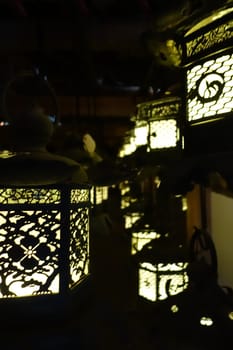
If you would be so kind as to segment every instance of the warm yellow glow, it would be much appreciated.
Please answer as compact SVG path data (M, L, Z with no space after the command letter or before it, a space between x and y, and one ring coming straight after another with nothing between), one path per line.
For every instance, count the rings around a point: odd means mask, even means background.
M135 222L141 218L142 214L140 213L129 213L131 214L127 214L124 216L125 220L125 228L128 229L132 227Z
M228 316L230 320L233 320L233 311L229 312Z
M148 135L148 125L146 124L142 125L140 122L135 128L134 131L135 137L135 141L134 141L136 146L139 146L146 145L148 140L147 141Z
M174 313L178 312L179 311L179 307L176 305L172 305L171 307L171 311Z
M91 198L91 202L94 204L98 205L102 203L103 201L108 199L108 187L106 186L95 186L97 187L92 187L90 192Z
M200 324L203 326L211 326L213 325L213 321L212 318L208 317L204 317L204 315L200 320Z
M163 300L170 296L178 294L185 290L188 286L188 276L186 270L188 263L184 262L169 264L163 264L161 263L154 265L148 262L140 263L139 274L139 284L138 291L139 295L149 300L154 301L159 300Z
M40 231L32 229L33 225L29 222L20 227L21 234L17 232L14 242L21 251L20 259L18 259L12 263L15 270L10 269L4 283L9 287L9 293L7 297L20 297L33 295L38 293L43 294L55 294L59 293L59 273L54 274L55 270L54 269L55 266L50 263L45 264L45 261L41 259L37 251L40 247L41 244L46 244L52 254L56 248L40 235ZM6 223L7 211L0 211L0 242L4 242L8 233L3 227ZM30 233L30 237L35 237L37 240L37 244L27 246L22 243L24 236L27 232ZM39 292L40 284L44 285L50 275L54 275L50 285L47 290L42 293ZM9 230L10 228L10 224L17 223L21 218L20 214L16 214L15 217L11 217L9 223ZM60 241L60 229L59 224L54 224L53 228L56 233L56 239ZM35 263L32 269L23 267L26 260L30 260L33 259ZM26 215L29 217L40 213L38 212L30 211L22 211L22 217ZM38 224L43 226L46 222L46 217L43 216L41 211L41 215ZM6 250L5 255L1 244L0 247L0 254L6 258L10 259ZM0 275L0 298L6 297L1 291L2 278ZM57 221L60 221L60 212L52 211L56 216ZM9 265L9 263L5 262L5 266ZM43 269L40 268L43 264ZM44 272L46 269L46 275ZM26 271L27 277L25 274ZM28 283L28 285L24 284Z
M21 204L30 203L34 204L39 203L52 203L56 204L60 203L61 198L60 197L60 191L56 189L51 189L21 188L3 188L5 189L0 189L0 204L16 204L20 203Z
M134 232L132 233L131 246L131 254L135 254L142 249L144 245L148 243L152 240L160 237L160 234L154 231L141 231L139 232Z
M119 152L119 157L122 158L133 153L136 149L136 146L134 141L134 137L130 137L130 138L127 143L125 143L122 147Z
M175 119L170 119L168 120L155 120L150 123L150 147L152 150L155 149L168 148L172 147L176 147L178 137L177 132L177 124Z
M215 59L208 60L202 64L199 64L187 71L187 80L188 94L187 92L188 121L192 122L204 120L206 118L215 118L227 113L231 113L233 109L233 54L231 55L224 55Z

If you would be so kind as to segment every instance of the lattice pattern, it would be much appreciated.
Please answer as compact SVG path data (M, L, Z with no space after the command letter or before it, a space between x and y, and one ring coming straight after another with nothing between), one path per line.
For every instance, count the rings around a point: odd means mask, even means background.
M154 118L159 119L169 119L167 118L178 116L178 115L180 111L180 102L166 101L165 99L164 101L156 102L151 104L152 111L151 112L151 118L154 119Z
M233 25L233 20L230 20L223 24L222 24L215 28L207 32L202 34L190 41L186 43L186 53L187 57L195 56L196 55L200 53L202 53L211 48L214 46L218 45L229 39L233 38L233 33L232 29Z
M153 301L166 299L169 296L175 295L180 293L185 290L188 286L188 276L186 270L188 263L183 262L170 264L164 264L160 263L155 265L145 262L140 264L139 269L139 284L138 289L139 295L149 300Z
M176 147L178 139L177 123L175 119L171 119L167 120L157 120L150 122L150 149L160 149L165 148Z
M69 286L72 287L83 277L88 273L89 265L89 238L88 234L89 230L89 217L87 208L80 208L74 211L72 210L70 214L70 231L71 235L70 240L70 277L71 281Z
M29 211L21 210L12 210L8 211L0 211L0 297L16 297L40 294L59 293L58 263L58 255L60 247L60 213L54 210L50 211L33 210Z
M89 201L89 189L72 189L71 192L71 203L76 203L85 202Z
M34 188L3 188L5 189L0 188L0 203L3 204L22 204L26 203L29 204L50 203L54 203L58 204L60 201L60 191L56 189Z
M233 54L228 54L220 57L207 60L203 64L199 64L187 71L187 95L188 121L191 122L198 121L214 117L220 117L224 114L232 112L233 108Z

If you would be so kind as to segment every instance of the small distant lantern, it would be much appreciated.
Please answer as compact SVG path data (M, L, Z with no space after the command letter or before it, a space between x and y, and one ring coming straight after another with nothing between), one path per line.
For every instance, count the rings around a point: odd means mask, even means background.
M142 103L137 105L137 115L134 119L135 125L135 141L137 146L146 146L148 152L159 150L164 150L177 149L181 145L180 126L181 99L177 97L165 97L165 98Z
M200 153L206 148L211 151L215 150L219 151L225 147L229 147L231 125L223 123L232 116L233 102L233 58L232 37L233 39L232 26L233 22L232 17L233 7L217 10L209 16L203 19L189 30L184 36L183 59L183 65L185 69L186 90L185 94L186 118L186 122L188 130L186 134L187 146L200 148ZM216 135L224 133L226 141L221 139L221 145L216 146ZM204 139L206 134L208 134L208 148ZM214 127L216 127L216 131L212 131ZM212 122L210 127L208 122ZM195 125L195 130L191 127ZM198 143L194 141L198 139ZM205 129L205 132L201 132Z
M158 237L145 246L138 254L138 295L152 302L165 299L170 296L178 294L184 291L188 287L189 277L188 279L187 269L188 263L183 252L183 246L179 246L177 249L177 254L168 255L171 253L171 247L164 245L160 246L160 241L168 240L162 236L158 235ZM158 249L161 250L156 253L156 243L158 243Z
M167 97L156 101L152 101L150 105L150 117L148 121L149 123L148 147L148 151L167 149L174 149L178 147L181 142L180 131L180 127L179 123L181 110L181 100L177 97Z

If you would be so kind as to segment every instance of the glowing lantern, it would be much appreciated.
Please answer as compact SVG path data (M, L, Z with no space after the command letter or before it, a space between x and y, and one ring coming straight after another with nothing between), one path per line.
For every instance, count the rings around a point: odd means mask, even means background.
M0 298L11 298L30 297L35 298L42 295L50 296L55 295L63 297L70 291L75 289L89 274L89 187L74 185L64 185L48 186L0 187L0 202L1 206L0 213L0 258L1 262L0 273Z
M170 149L174 149L179 145L180 141L180 126L178 120L179 120L181 103L180 99L177 97L165 97L165 98L142 103L137 105L137 110L138 112L136 117L134 117L135 127L135 138L137 146L141 146L146 145L148 152L155 150Z
M158 235L156 239L152 240L139 251L136 256L136 259L138 263L138 295L141 297L153 302L166 299L170 296L178 294L184 291L188 286L189 278L187 272L188 263L184 253L184 246L181 245L177 247L169 247L168 243L169 235L165 237Z
M151 112L149 120L148 150L150 151L162 149L173 149L177 148L180 144L181 140L180 135L180 129L179 120L181 108L181 100L177 97L167 97L156 101L152 101L150 106Z
M228 142L231 138L231 131L230 116L232 116L233 102L233 51L231 42L233 37L232 28L232 15L233 7L222 9L203 19L187 32L184 37L183 58L183 65L185 69L186 90L185 97L187 128L185 142L185 147L192 149L197 148L201 153L203 150L214 151L219 151L233 146ZM224 134L224 141L221 137L221 143L216 142L217 136ZM208 135L208 143L205 136Z

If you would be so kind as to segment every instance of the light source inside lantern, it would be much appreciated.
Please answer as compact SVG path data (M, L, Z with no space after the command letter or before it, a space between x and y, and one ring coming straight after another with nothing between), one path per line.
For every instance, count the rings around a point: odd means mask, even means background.
M201 64L195 66L187 71L187 115L189 122L202 121L211 118L219 118L224 114L232 112L233 106L233 54L226 54L216 58L210 59Z
M186 289L188 285L188 276L186 270L188 263L186 262L174 263L162 264L164 263L153 264L149 262L144 262L139 264L139 277L138 294L143 297L151 301L162 300L166 299L169 295L175 295L180 293Z

